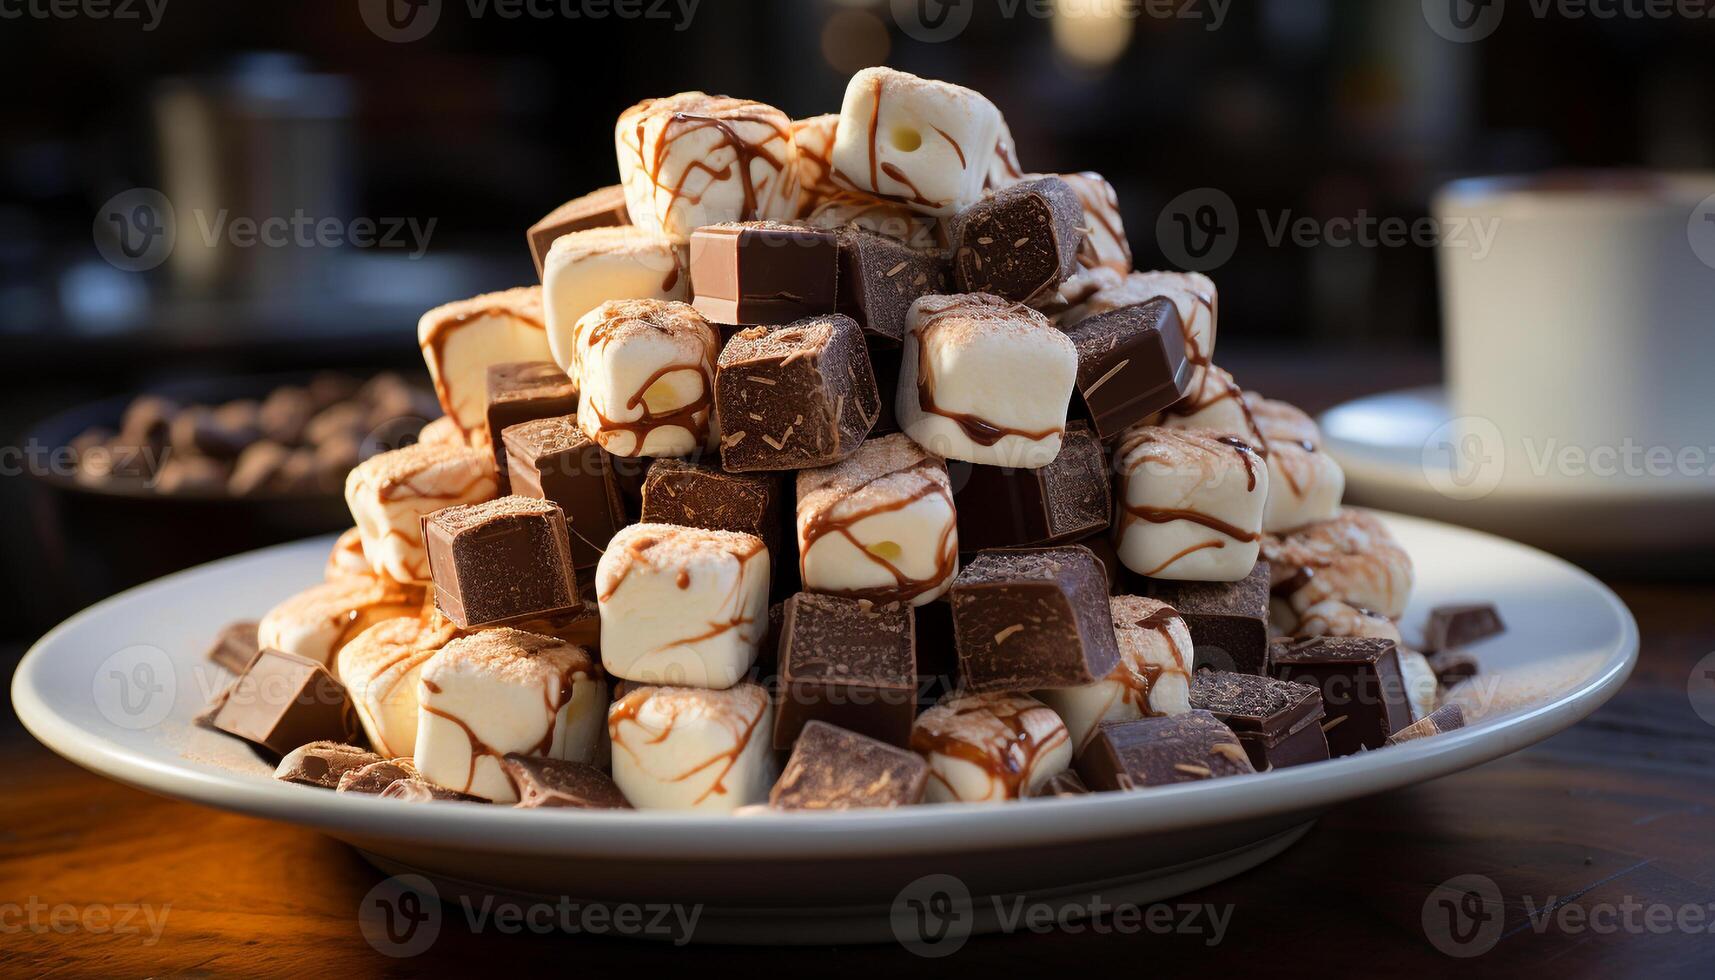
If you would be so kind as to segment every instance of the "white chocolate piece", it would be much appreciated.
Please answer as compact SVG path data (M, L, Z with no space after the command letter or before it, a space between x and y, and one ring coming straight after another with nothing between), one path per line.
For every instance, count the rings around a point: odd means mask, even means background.
M601 658L608 674L633 681L719 689L735 685L754 663L766 625L771 563L764 542L754 535L659 524L635 524L614 534L597 566L595 582L601 620Z
M1254 450L1238 440L1226 441L1216 433L1137 425L1126 433L1114 455L1122 486L1117 538L1120 561L1137 574L1168 579L1219 582L1243 580L1258 558L1263 510L1269 490L1268 468Z
M825 201L841 193L841 189L832 177L832 156L839 117L835 112L792 121L790 125L794 150L800 214L809 214Z
M1330 455L1295 442L1271 441L1268 446L1269 494L1265 507L1263 530L1272 533L1282 533L1313 523L1332 519L1339 514L1345 483L1343 470Z
M1189 710L1189 680L1193 661L1191 637L1183 620L1169 605L1157 600L1132 596L1113 596L1109 602L1121 660L1107 677L1093 684L1080 687L1038 691L1034 694L1064 720L1072 741L1074 757L1093 738L1100 723L1183 713Z
M1414 650L1399 647L1396 652L1402 678L1411 709L1413 721L1421 720L1434 711L1437 705L1439 685L1437 678L1425 655Z
M418 441L424 443L459 446L468 446L470 442L465 433L459 426L456 420L450 416L444 415L425 424L418 434Z
M638 103L620 114L614 134L619 168L631 224L664 234L675 242L685 242L696 228L724 222L760 220L790 221L798 215L797 166L789 116L777 109L759 102L688 92Z
M925 802L993 802L1025 798L1050 779L1068 768L1073 757L1073 741L1060 716L1037 699L1020 693L994 693L949 697L920 714L913 727L910 746L927 760L930 770Z
M694 810L701 812L727 812L766 801L774 776L773 754L769 746L773 709L768 693L757 684L745 683L723 690L671 687L642 687L629 690L608 709L607 731L612 745L612 776L630 803L638 809Z
M621 300L602 303L579 320L575 338L580 386L577 420L584 435L615 456L684 456L710 444L713 433L712 383L719 346L718 332L688 303L654 300Z
M507 628L480 630L447 643L422 666L419 680L415 762L423 777L437 785L500 802L515 802L518 795L500 760L508 752L594 764L607 701L607 686L585 650L560 640Z
M449 620L438 615L391 619L367 628L341 649L336 659L336 673L350 695L358 717L373 748L388 758L415 756L419 706L418 700L420 672L431 657L459 634L457 628Z
M403 582L426 582L431 579L419 518L445 507L493 500L498 494L494 457L490 451L422 442L371 457L348 473L344 496L360 534L364 553L377 575Z
M1132 272L1132 253L1125 233L1116 190L1103 176L1093 171L1057 175L1070 186L1082 204L1085 215L1085 235L1078 253L1079 264L1085 268L1108 268L1123 276Z
M936 248L939 244L937 220L894 203L847 191L839 193L820 202L805 220L813 227L831 230L854 227L884 235L913 248L928 250Z
M1290 605L1280 600L1271 601L1271 620L1285 620L1291 627L1292 635L1303 637L1327 636L1380 638L1393 640L1397 644L1403 644L1403 639L1396 623L1378 614L1359 608L1337 599L1327 599L1310 606L1300 615L1291 610Z
M849 80L841 110L832 160L836 178L852 189L907 205L914 210L939 217L949 217L981 199L1003 123L998 109L982 94L954 84L922 78L885 67L871 67L858 72Z
M542 296L548 345L553 361L575 382L579 379L576 336L577 326L586 314L608 300L631 299L690 300L690 289L683 248L659 232L631 226L617 226L577 231L555 238L544 260Z
M801 577L806 591L923 605L946 593L959 569L956 518L949 476L945 464L930 455L902 433L865 441L852 456L832 466L798 472L796 522Z
M1282 597L1291 613L1302 616L1312 607L1328 599L1336 599L1396 621L1403 614L1414 581L1411 559L1378 519L1366 512L1344 507L1335 519L1313 524L1284 535L1266 535L1261 555L1270 562L1272 585L1291 590Z
M443 410L466 436L485 427L487 400L487 373L489 366L500 363L547 360L550 355L544 317L541 286L531 286L484 294L431 309L420 318L417 339Z
M1313 419L1301 409L1284 401L1268 399L1253 391L1246 391L1243 396L1258 429L1271 446L1276 441L1295 443L1320 450L1323 445L1322 434Z
M333 546L324 569L324 580L330 582L352 578L363 578L372 579L376 577L374 570L364 552L360 533L356 527L351 527L341 534Z
M902 430L931 453L941 457L992 465L1032 469L1049 465L1059 453L1077 369L1077 353L1072 341L1037 311L986 293L921 296L910 308L901 358L896 413Z
M366 629L385 620L420 615L427 597L423 587L370 576L345 578L313 586L281 602L263 616L258 625L258 646L298 655L331 666L340 650Z

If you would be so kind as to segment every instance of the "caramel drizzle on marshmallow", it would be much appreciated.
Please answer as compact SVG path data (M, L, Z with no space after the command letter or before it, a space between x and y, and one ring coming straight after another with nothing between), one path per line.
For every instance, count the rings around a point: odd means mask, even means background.
M913 494L850 514L836 520L830 517L831 507L812 514L800 531L800 575L804 576L806 559L815 543L829 534L837 534L845 538L871 562L883 568L895 578L895 587L841 590L821 589L816 591L859 599L868 599L879 603L908 601L940 585L955 573L957 564L956 521L949 520L942 530L936 547L937 563L935 570L926 578L912 578L896 565L877 555L852 533L852 528L863 520L881 514L899 511L933 495L939 495L953 508L953 499L949 488L926 474L922 486ZM896 475L935 466L931 461L920 461L880 475L849 491L847 495L854 495L866 487Z
M934 398L935 385L928 350L931 332L945 320L964 312L959 304L951 304L947 308L930 315L916 328L918 343L918 370L917 385L919 406L923 412L943 417L955 423L972 442L990 448L1010 435L1036 442L1064 434L1064 425L1037 430L1026 430L1000 424L973 414L944 409L938 406ZM1030 309L1023 304L1014 303L1003 312L1010 313Z
M1032 712L1053 712L1044 705L1020 695L1003 699L974 698L952 711L956 718L985 713L999 723L1003 731L976 741L961 738L955 725L936 731L920 724L914 727L910 740L912 750L927 758L935 754L969 763L983 771L990 780L991 790L987 797L994 798L993 785L999 782L1002 800L1021 798L1026 783L1040 758L1071 739L1063 724L1039 742L1030 731L1024 719ZM930 776L944 786L951 795L958 796L946 777L931 765Z
M758 698L756 712L737 726L729 726L734 734L733 744L728 750L718 753L675 775L665 778L666 782L681 782L716 765L722 766L710 786L693 801L693 806L700 804L713 794L726 795L725 780L748 745L768 705L767 697ZM626 720L641 728L640 711L655 692L647 690L632 691L610 708L608 720L609 736L612 745L625 751L641 764L635 751L621 736L621 726ZM660 745L670 737L677 722L677 710L669 715L666 726L644 744Z
M777 157L766 146L779 138L789 148L792 144L790 128L781 128L777 121L758 115L736 114L721 116L675 111L669 117L657 139L653 154L645 155L646 131L649 118L646 113L636 124L636 151L639 166L657 190L666 190L669 195L667 207L659 211L660 222L665 226L673 209L681 200L693 205L700 204L709 187L732 178L733 163L717 168L701 159L691 161L671 186L663 182L662 174L671 145L689 133L711 128L721 133L722 141L710 148L711 154L727 148L733 151L744 202L740 220L751 221L757 219L759 195L752 173L752 163L759 159L787 180L785 155ZM738 133L734 123L752 123L770 128L771 134L760 142L751 142ZM698 171L708 174L710 183L693 196L684 187L692 173Z

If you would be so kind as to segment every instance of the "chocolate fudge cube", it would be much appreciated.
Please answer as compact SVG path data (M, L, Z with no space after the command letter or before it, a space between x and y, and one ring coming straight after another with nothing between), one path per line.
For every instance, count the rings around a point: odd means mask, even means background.
M573 199L559 206L527 229L527 241L538 275L543 274L545 258L555 239L572 232L601 227L630 225L630 221L622 185L611 185Z
M925 759L913 752L818 720L807 723L769 796L770 807L786 810L836 810L897 807L922 802L930 771Z
M1083 240L1084 211L1075 191L1057 176L1016 183L969 207L951 220L953 278L959 292L988 293L1026 304L1040 303L1055 296L1060 283L1078 271L1077 252Z
M681 459L656 459L648 469L642 487L642 522L748 533L763 539L778 571L788 564L780 547L785 519L780 478L773 474L735 474Z
M971 550L1042 545L1077 539L1106 531L1112 516L1112 483L1101 444L1088 425L1073 423L1067 427L1058 456L1047 466L1032 470L961 463L949 466L957 486L961 470L966 474L955 496L960 546Z
M577 411L578 389L553 361L513 362L492 365L488 368L486 417L489 436L496 458L500 495L510 494L505 448L502 433L506 427L543 418L574 415Z
M599 769L576 761L528 756L510 752L502 760L502 766L517 791L518 800L515 806L521 808L565 807L587 809L631 809L629 803L610 777Z
M1120 791L1255 772L1253 765L1234 733L1207 711L1193 710L1179 715L1145 718L1131 721L1103 723L1090 743L1078 754L1074 766L1085 784L1095 791Z
M837 311L854 319L870 340L897 349L903 338L911 304L920 296L944 293L947 289L946 267L938 254L917 250L887 236L853 227L837 231L840 259Z
M210 713L209 723L215 728L251 742L282 756L307 743L322 741L349 744L358 738L359 722L345 687L320 662L274 649L261 649L230 687L219 696Z
M834 313L836 307L839 252L835 235L829 231L765 221L720 224L699 228L690 235L689 252L693 306L713 323L754 325L785 324L802 318Z
M1167 603L1180 613L1192 635L1196 669L1226 670L1263 676L1268 670L1269 633L1270 569L1268 563L1259 561L1245 579L1234 582L1202 582L1155 579L1147 580L1144 589L1147 595Z
M1066 331L1078 351L1077 393L1084 411L1102 440L1119 437L1127 428L1180 401L1189 392L1194 365L1188 357L1181 321L1172 300L1161 298L1139 305L1125 307L1082 320Z
M956 577L950 593L963 688L974 693L1025 691L1088 685L1108 676L1120 660L1110 614L1106 571L1093 553L1079 545L1050 548L982 552Z
M721 446L722 466L729 471L793 470L829 466L856 451L879 417L880 398L860 329L849 317L834 315L802 320L777 328L758 327L736 333L720 354L715 382L715 404L722 431Z
M260 647L257 621L238 621L223 628L205 655L208 660L235 674L242 672L248 663L254 658Z
M1425 630L1424 652L1433 653L1465 646L1504 632L1505 627L1495 606L1489 603L1453 604L1438 606L1432 609Z
M522 618L544 616L580 606L564 516L558 504L524 496L508 496L482 503L444 508L423 518L423 533L433 580L436 606L459 627L468 629Z
M1323 711L1321 690L1314 686L1242 673L1208 670L1196 672L1189 693L1190 707L1209 711L1235 733L1258 772L1329 759L1328 743L1322 730Z
M514 494L551 501L563 510L575 569L594 568L613 534L629 523L625 501L626 463L604 452L580 430L575 418L555 417L511 426L502 431Z
M1323 724L1331 756L1340 757L1365 749L1379 749L1390 736L1412 724L1411 709L1394 642L1390 639L1354 637L1320 637L1276 642L1269 651L1276 678L1317 686L1322 692L1326 720Z
M895 745L908 746L916 708L917 686L913 609L902 603L880 605L861 599L800 593L785 602L779 642L779 699L773 735L776 748L789 748L809 722L819 720Z

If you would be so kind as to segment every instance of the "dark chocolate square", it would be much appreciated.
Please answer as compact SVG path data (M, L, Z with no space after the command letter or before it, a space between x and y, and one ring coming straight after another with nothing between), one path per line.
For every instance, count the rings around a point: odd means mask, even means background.
M770 807L787 810L836 810L895 807L920 803L926 789L929 771L927 761L914 752L814 719L804 727L780 776L770 793Z
M1269 563L1259 561L1246 578L1237 582L1215 583L1154 579L1144 580L1144 593L1172 606L1184 619L1193 641L1196 669L1226 670L1259 675L1268 674L1270 579Z
M278 650L262 649L229 688L219 696L208 721L215 728L254 743L283 756L300 746L317 741L352 743L359 735L358 719L345 687L320 662Z
M764 325L789 323L803 318L833 313L836 309L839 251L836 236L830 231L766 221L717 224L695 230L690 237L689 252L693 306L711 322L725 324Z
M488 432L496 459L500 495L510 494L505 447L501 434L506 427L548 417L576 415L579 390L556 364L546 361L532 362L512 362L492 365L488 368L486 421Z
M854 227L837 231L840 253L840 272L837 311L853 318L871 340L895 348L901 344L907 324L907 314L912 303L921 296L947 292L947 280L944 262L938 254L913 249L890 237Z
M652 461L642 485L642 522L748 533L763 539L777 569L784 559L780 534L785 522L780 478L773 473L737 474L681 459L665 458Z
M1059 454L1049 465L1031 470L955 462L948 467L954 483L960 547L971 550L1044 545L1086 537L1107 530L1112 517L1112 483L1103 448L1088 425L1076 422L1067 427Z
M433 580L436 606L459 627L466 629L530 617L546 616L580 606L564 516L558 505L546 500L521 496L507 496L483 503L445 508L423 517L423 536Z
M1195 673L1189 693L1190 707L1209 711L1236 734L1258 772L1329 759L1328 746L1320 725L1324 716L1319 687L1242 673L1206 670Z
M1086 785L1094 791L1120 791L1255 772L1249 757L1232 731L1207 711L1193 710L1182 714L1099 724L1096 734L1076 757L1075 768Z
M758 327L736 333L719 355L714 398L721 429L722 468L735 472L803 469L832 465L857 450L879 416L880 398L860 329L849 317L833 315L802 320L777 328Z
M1052 176L1019 182L1001 190L957 214L950 222L953 277L959 292L988 293L1019 302L1038 304L1055 296L1059 285L1078 270L1077 252L1083 240L1084 209L1075 192L1063 180Z
M820 720L898 746L907 746L916 712L917 687L913 610L904 604L877 605L866 600L800 593L785 602L779 642L779 699L775 714L774 743L777 748L789 748L809 721Z
M1102 441L1116 438L1129 427L1181 400L1188 392L1194 368L1187 355L1182 325L1173 301L1162 298L1089 317L1065 330L1078 352L1077 391L1084 411Z
M573 417L554 417L512 426L503 431L513 494L552 501L560 506L566 522L574 567L579 569L594 568L613 534L630 523L624 495L625 474L621 466L639 467L643 464L610 456L584 435Z
M1465 646L1504 632L1505 627L1495 606L1489 603L1440 605L1432 609L1425 630L1424 651L1432 653Z
M1119 655L1109 607L1107 573L1098 559L1086 548L1075 546L1035 549L983 551L956 577L950 592L963 689L972 693L1013 692L1088 685L1107 676L1118 663Z
M1390 736L1411 724L1411 708L1392 639L1353 637L1318 637L1306 639L1276 641L1270 652L1273 673L1277 678L1317 686L1322 692L1326 720L1323 724L1331 756L1340 757L1365 749L1379 749Z
M630 221L622 185L610 185L571 200L556 208L527 229L527 241L539 278L543 272L545 258L555 239L571 232L600 227L628 225Z

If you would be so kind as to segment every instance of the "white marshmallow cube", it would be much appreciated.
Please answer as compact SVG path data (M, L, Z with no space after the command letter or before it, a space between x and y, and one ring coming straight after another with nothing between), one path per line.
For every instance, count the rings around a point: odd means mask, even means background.
M1085 268L1105 267L1124 275L1132 272L1132 255L1120 212L1117 192L1103 176L1093 171L1057 175L1074 190L1084 210L1086 232L1078 253L1079 264Z
M550 350L546 331L541 287L532 286L481 295L434 308L419 318L418 342L443 411L457 425L468 443L472 434L485 429L488 367L498 363L549 360Z
M796 166L796 180L800 197L799 208L800 214L809 213L825 200L842 192L832 175L832 156L839 118L838 114L830 113L792 121L790 125Z
M763 220L791 221L798 212L797 170L790 118L779 110L761 103L693 91L637 103L619 116L614 136L629 218L634 226L662 233L676 242L685 242L696 228L725 222Z
M610 675L632 681L721 689L737 683L754 663L766 625L771 562L763 541L754 535L659 524L636 524L619 531L609 543L596 568L596 589L601 621L602 664Z
M1281 621L1289 633L1296 627L1289 620L1332 598L1396 621L1404 613L1415 575L1410 557L1378 519L1364 511L1342 508L1335 519L1311 524L1280 536L1270 535L1264 543L1262 556L1269 561Z
M901 433L865 441L852 456L832 466L798 472L796 522L801 578L807 591L923 606L947 592L958 570L958 541L953 497L946 465Z
M427 591L421 586L371 576L343 578L319 584L294 595L272 608L258 623L259 647L279 650L332 666L339 651L376 623L403 617L417 617L424 607Z
M492 500L499 493L493 452L448 444L420 442L407 447L378 454L353 469L346 478L345 499L360 535L363 551L377 575L403 582L427 582L431 577L421 529L421 517L443 508Z
M421 671L431 657L459 634L455 626L439 614L425 617L403 617L382 622L368 628L340 650L336 660L336 674L349 693L359 719L375 751L388 758L415 756L419 708L418 693Z
M1133 596L1114 596L1108 600L1121 659L1109 676L1089 686L1038 691L1034 695L1055 711L1066 724L1076 754L1092 739L1101 723L1183 713L1189 710L1189 683L1193 660L1193 644L1186 624L1170 606L1157 600Z
M1036 699L1020 693L995 693L949 697L918 716L911 735L911 748L925 758L931 768L925 802L995 802L1026 798L1052 777L1068 769L1073 757L1073 744L1066 726L1054 711Z
M1269 494L1265 508L1263 531L1281 533L1316 522L1333 519L1339 513L1345 482L1343 470L1329 454L1296 442L1272 440L1268 443Z
M584 649L557 639L507 628L480 630L447 643L420 669L415 761L423 777L440 786L499 802L516 802L518 795L500 760L511 753L596 764L607 701L607 685Z
M657 300L623 300L603 302L579 321L575 337L580 390L577 420L584 435L615 456L684 456L710 444L713 433L712 381L720 344L718 333L690 304Z
M687 301L691 298L684 249L660 232L629 226L595 228L569 233L554 240L544 260L542 295L548 344L553 361L574 381L578 380L576 329L583 316L604 302L616 299L653 299Z
M1077 353L1072 341L1035 310L990 294L925 295L911 305L902 351L896 410L901 429L929 452L941 457L991 465L1033 469L1049 465L1060 452L1069 402L1076 379Z
M1115 536L1121 563L1137 574L1168 579L1219 582L1243 580L1253 568L1259 554L1263 511L1269 490L1268 470L1263 460L1244 442L1208 432L1138 425L1125 434L1114 456L1120 475L1121 502Z
M923 213L945 218L980 201L1003 124L998 108L978 92L946 82L926 79L885 67L871 67L858 72L849 81L841 108L832 161L838 179L855 190L902 203Z
M765 802L775 774L769 739L774 724L770 695L757 684L745 683L723 690L653 686L631 689L608 708L607 723L612 749L612 774L616 784L635 808L726 812Z

